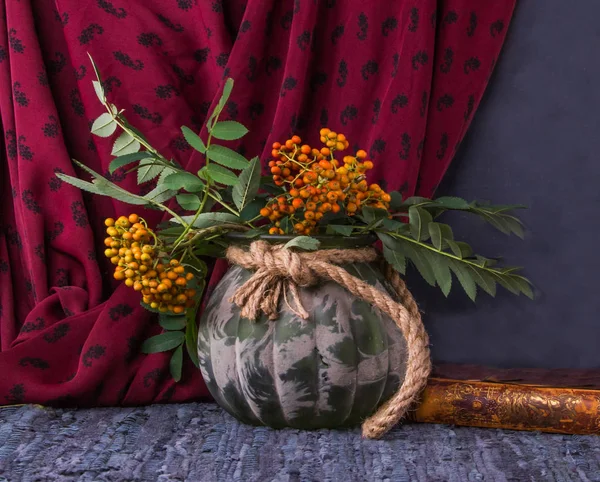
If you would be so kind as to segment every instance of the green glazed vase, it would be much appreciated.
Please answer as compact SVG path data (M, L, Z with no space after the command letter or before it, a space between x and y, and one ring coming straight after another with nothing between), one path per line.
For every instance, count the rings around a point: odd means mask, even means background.
M240 309L228 300L254 273L238 266L232 266L215 288L200 319L198 341L198 348L201 372L210 392L219 405L237 419L248 424L307 429L347 427L359 424L396 392L404 380L407 358L406 341L394 321L334 282L323 282L316 286L299 289L301 302L310 316L305 321L293 313L282 298L279 305L280 317L273 322L263 316L255 322L240 316ZM355 263L342 266L351 274L398 299L376 263ZM323 248L354 248L372 245L374 240L371 236L341 237L319 237ZM293 237L287 236L265 236L261 238L273 243L283 244ZM244 237L234 237L241 244L250 243Z

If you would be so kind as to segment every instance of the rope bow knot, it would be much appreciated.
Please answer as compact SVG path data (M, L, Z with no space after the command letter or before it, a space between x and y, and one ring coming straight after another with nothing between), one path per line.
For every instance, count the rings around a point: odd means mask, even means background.
M398 326L406 340L408 353L404 381L398 391L364 422L362 427L363 435L368 438L379 438L394 426L406 413L425 386L431 370L431 366L428 337L423 325L417 304L397 272L386 264L385 271L386 278L398 296L399 302L395 300L387 293L352 275L339 265L343 264L373 262L378 258L377 251L371 248L353 249L330 249L306 253L294 252L279 245L274 246L263 240L253 242L248 250L233 246L228 248L227 257L229 261L255 273L239 288L230 301L241 307L241 316L255 321L262 311L271 321L277 319L279 300L282 295L291 310L303 319L307 319L309 315L301 304L298 288L312 286L321 280L336 282L356 297L365 301L389 316ZM292 309L287 299L288 293L292 298L296 307Z
M374 261L377 257L376 251L370 248L359 250L347 250L335 249L304 253L295 252L280 245L272 245L265 241L257 241L252 243L248 251L235 247L230 247L227 252L227 258L232 262L254 272L250 279L244 283L230 300L241 308L241 315L255 321L259 316L261 311L271 320L277 319L279 299L283 297L291 311L304 320L310 316L301 303L298 287L304 288L316 285L323 276L318 273L336 264ZM288 295L292 298L295 308L290 305Z

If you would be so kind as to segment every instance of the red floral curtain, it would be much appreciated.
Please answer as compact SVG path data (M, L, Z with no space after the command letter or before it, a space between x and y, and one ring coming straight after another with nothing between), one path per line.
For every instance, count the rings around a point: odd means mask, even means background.
M5 0L0 6L0 115L3 135L0 222L0 404L33 403L89 406L193 400L208 395L199 372L190 363L184 367L184 380L176 385L170 379L167 354L141 355L140 343L160 330L152 315L140 308L136 293L111 281L110 266L102 256L103 218L137 211L132 207L101 197L87 196L54 176L58 171L74 175L73 157L131 190L136 190L135 180L120 170L109 176L111 141L90 135L90 123L103 112L93 92L89 51L102 71L109 97L161 152L195 171L202 161L187 145L180 132L181 124L200 130L226 76L235 78L235 90L225 110L225 118L236 119L249 127L251 132L236 148L249 156L259 155L267 162L271 144L296 133L311 143L317 141L318 129L325 125L348 136L352 147L366 149L376 164L371 178L388 189L430 196L442 177L477 108L507 32L515 0L488 3L477 0L403 0L368 2L349 0L54 0ZM152 224L160 221L160 212L141 212Z

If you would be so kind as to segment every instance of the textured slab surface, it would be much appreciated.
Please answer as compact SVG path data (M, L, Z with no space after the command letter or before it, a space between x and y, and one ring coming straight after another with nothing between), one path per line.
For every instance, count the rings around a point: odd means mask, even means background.
M381 441L361 440L358 430L305 432L294 430L279 431L242 425L213 404L186 404L182 405L157 405L148 407L81 410L58 410L33 407L12 407L0 409L0 480L19 481L192 481L196 482L253 481L344 481L428 481L560 481L600 481L600 438L592 436L567 436L418 424L397 428Z

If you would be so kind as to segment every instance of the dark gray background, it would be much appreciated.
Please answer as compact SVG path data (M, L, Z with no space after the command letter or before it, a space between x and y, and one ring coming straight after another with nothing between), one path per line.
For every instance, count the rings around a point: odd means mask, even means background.
M522 203L530 208L519 213L529 229L525 241L498 233L491 227L475 220L456 218L451 220L457 238L470 242L476 251L484 255L504 257L506 264L526 266L525 274L536 284L537 299L533 302L522 296L518 298L500 288L495 300L483 292L474 305L456 284L448 300L435 289L424 286L413 274L408 282L425 314L424 318L431 337L435 362L472 363L501 367L600 368L600 216L599 182L600 174L600 1L521 0L517 6L505 46L481 106L451 168L436 195L452 194L469 199L489 200L499 204Z

